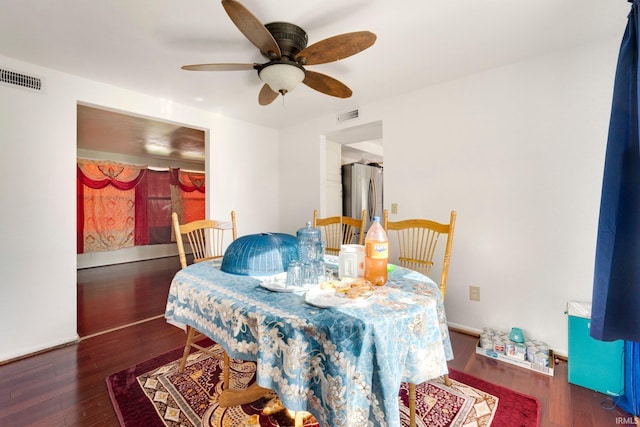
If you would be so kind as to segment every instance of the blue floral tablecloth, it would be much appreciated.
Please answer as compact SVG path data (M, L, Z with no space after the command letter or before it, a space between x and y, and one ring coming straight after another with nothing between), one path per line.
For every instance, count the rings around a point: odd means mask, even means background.
M260 386L274 390L288 409L310 411L323 427L400 426L398 393L402 380L419 383L448 373L446 361L453 358L442 299L436 283L413 271L398 267L390 273L387 285L377 288L363 308L318 308L305 303L303 294L295 293L273 292L261 287L258 278L223 273L216 262L204 262L191 265L177 273L170 288L165 316L169 322L180 327L188 325L196 328L224 347L232 358L257 361L256 381Z

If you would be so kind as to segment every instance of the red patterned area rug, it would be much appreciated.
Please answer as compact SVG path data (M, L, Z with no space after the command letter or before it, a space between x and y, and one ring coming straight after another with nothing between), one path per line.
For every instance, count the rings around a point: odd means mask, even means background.
M193 427L197 426L216 427L287 427L295 425L292 416L282 406L275 395L264 398L247 405L224 408L218 407L217 398L222 388L222 352L219 346L213 345L214 356L198 352L192 353L183 374L177 372L182 352L182 347L107 377L107 384L114 407L122 427L144 426L149 427ZM459 427L512 426L534 427L539 425L540 409L536 399L487 382L458 371L450 370L452 385L448 387L438 380L417 385L417 427L431 427L436 426ZM233 360L231 366L233 387L246 387L254 380L255 363ZM403 384L399 394L402 424L408 426L407 385ZM304 427L319 427L315 418L309 414L304 420Z

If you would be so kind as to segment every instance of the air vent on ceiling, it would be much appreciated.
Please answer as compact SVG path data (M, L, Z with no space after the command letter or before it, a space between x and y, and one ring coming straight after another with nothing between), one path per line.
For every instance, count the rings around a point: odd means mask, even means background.
M0 83L10 86L15 86L35 91L41 91L43 88L43 82L41 78L20 73L6 69L0 68Z
M343 122L359 118L359 108L354 110L338 114L337 117L337 121L339 122Z

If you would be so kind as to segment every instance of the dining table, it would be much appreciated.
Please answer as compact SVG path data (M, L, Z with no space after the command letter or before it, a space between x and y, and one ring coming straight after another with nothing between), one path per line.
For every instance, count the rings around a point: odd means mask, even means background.
M376 286L368 298L345 299L338 303L326 303L326 299L319 299L315 288L300 292L274 289L269 278L230 274L221 270L219 261L206 261L187 266L178 272L172 281L168 296L165 315L168 322L182 328L189 326L195 328L223 347L231 358L256 362L255 384L274 391L288 410L310 412L322 427L401 426L399 392L402 381L417 384L448 374L447 362L453 358L443 300L438 287L431 279L414 271L397 266L391 266L385 286ZM325 263L329 271L338 271L338 256L325 256Z

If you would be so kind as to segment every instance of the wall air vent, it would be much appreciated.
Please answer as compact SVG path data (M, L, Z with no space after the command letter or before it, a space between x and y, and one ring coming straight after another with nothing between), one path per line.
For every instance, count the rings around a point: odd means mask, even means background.
M19 87L30 90L35 91L42 91L43 87L43 82L41 78L20 73L2 68L0 68L0 83L8 86Z
M359 109L354 110L338 114L337 117L337 122L343 122L359 118Z

